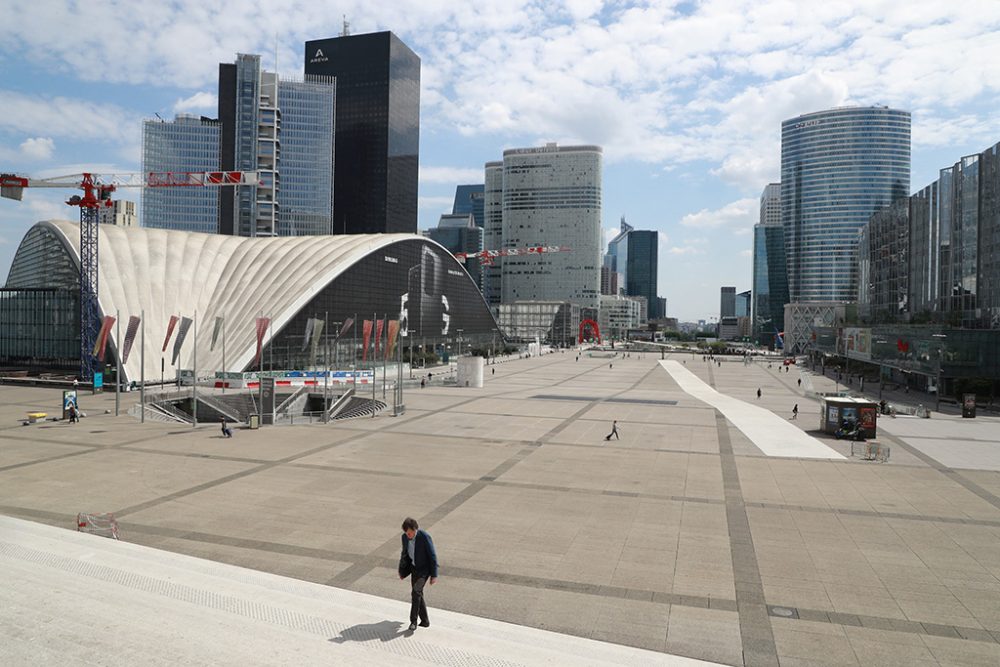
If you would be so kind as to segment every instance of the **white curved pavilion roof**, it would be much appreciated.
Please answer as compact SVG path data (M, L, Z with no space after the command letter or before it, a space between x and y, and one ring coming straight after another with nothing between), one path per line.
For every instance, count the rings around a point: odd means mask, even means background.
M215 317L226 318L226 370L239 370L251 363L256 353L255 318L262 314L273 319L265 344L327 285L368 254L399 241L415 240L436 245L431 239L415 234L390 234L251 238L189 232L99 225L99 303L102 315L120 314L122 339L130 316L145 311L145 376L148 381L160 377L160 357L165 357L169 367L176 330L165 353L161 351L170 315L197 316L198 369L222 369L222 344L217 342L214 351L209 351ZM50 219L35 224L53 232L79 267L79 223ZM123 373L128 380L140 379L140 337L138 333ZM189 369L194 366L193 326L182 348L177 367ZM113 328L109 340L117 346Z

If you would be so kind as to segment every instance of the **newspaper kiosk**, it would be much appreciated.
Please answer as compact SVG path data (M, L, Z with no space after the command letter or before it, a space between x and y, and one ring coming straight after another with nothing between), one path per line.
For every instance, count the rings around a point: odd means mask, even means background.
M876 437L876 427L878 407L877 403L865 398L830 396L821 398L820 428L824 433L833 434L843 427L846 422L852 422L860 425L865 437L869 439Z

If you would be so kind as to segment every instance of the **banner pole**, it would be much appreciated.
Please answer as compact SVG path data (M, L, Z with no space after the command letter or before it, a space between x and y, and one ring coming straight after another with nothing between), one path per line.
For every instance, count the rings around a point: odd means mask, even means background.
M121 376L121 349L120 326L120 309L116 309L116 339L115 343L116 357L116 378L115 411L115 417L119 416L120 404Z
M144 310L141 310L141 324L142 328L141 333L141 349L140 353L141 359L140 363L141 367L140 372L141 376L140 381L140 391L141 423L145 423L145 378L144 374L145 368L145 347L144 343L145 337L145 323Z

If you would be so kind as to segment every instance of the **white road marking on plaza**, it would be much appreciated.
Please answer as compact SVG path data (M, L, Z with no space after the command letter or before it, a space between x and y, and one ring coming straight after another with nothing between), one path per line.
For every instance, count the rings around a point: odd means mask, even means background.
M659 361L661 365L685 392L717 409L742 432L767 456L827 459L843 459L843 456L781 417L768 410L721 393L712 388L676 361Z

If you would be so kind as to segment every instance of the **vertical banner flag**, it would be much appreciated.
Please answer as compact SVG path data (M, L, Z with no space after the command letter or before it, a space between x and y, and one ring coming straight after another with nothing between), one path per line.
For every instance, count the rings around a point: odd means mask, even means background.
M317 357L317 350L318 346L324 326L325 320L317 318L312 318L312 327L308 335L311 336L312 347L311 348L311 360L315 360Z
M223 317L217 316L215 319L213 331L210 348L210 351L213 351L223 324Z
M350 329L354 322L353 318L348 318L342 327L336 338L338 339L344 335Z
M258 317L256 320L256 335L257 347L256 354L253 365L257 365L261 359L263 339L270 323L270 318L262 317Z
M364 320L363 325L363 354L362 361L367 361L367 356L370 338L371 338L373 323L371 320Z
M136 316L130 316L123 345L122 359L121 363L124 365L127 361L139 327L140 322L140 318Z
M110 329L116 320L114 316L105 316L91 356L96 356L99 361L104 361L107 340Z
M173 347L171 365L176 365L182 346L192 322L192 318L182 317L180 321L180 325L178 329L178 334Z
M374 348L374 357L376 360L379 353L379 348L385 323L385 319L379 319L376 323L376 332Z
M175 327L179 319L177 316L171 314L165 338L163 344L161 352L165 352Z
M314 318L309 317L307 320L303 337L303 342L302 346L301 351L305 351L308 346L311 339L313 328Z
M396 340L397 333L399 332L400 324L398 320L390 320L388 323L388 328L386 348L386 360L391 358Z

